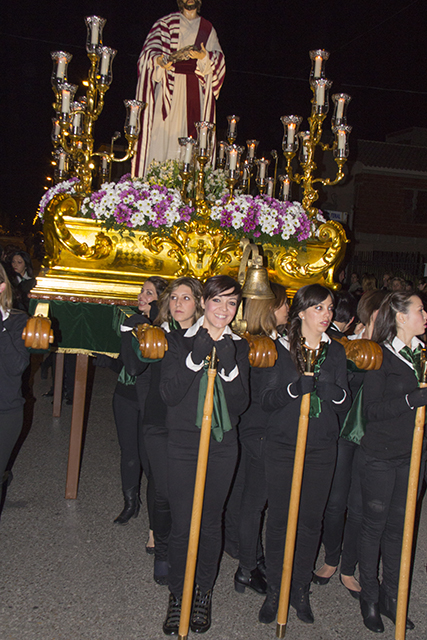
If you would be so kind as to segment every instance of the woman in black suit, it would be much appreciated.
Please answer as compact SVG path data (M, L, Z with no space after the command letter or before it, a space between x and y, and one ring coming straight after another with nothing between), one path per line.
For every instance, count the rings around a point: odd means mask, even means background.
M229 326L235 316L241 297L241 286L229 276L220 275L208 279L203 289L202 306L205 314L186 332L174 331L168 337L169 346L162 363L160 391L167 408L166 425L168 429L168 488L172 519L172 527L169 543L169 605L163 628L164 634L173 635L178 633L198 451L201 424L199 410L203 408L203 393L199 394L199 388L206 373L207 358L215 345L218 357L217 390L222 399L217 406L216 420L213 421L206 481L196 577L196 587L190 626L194 633L203 633L209 629L211 622L211 598L221 550L221 525L223 509L237 462L237 439L236 426L239 415L246 409L249 394L248 389L249 366L247 342L232 332Z

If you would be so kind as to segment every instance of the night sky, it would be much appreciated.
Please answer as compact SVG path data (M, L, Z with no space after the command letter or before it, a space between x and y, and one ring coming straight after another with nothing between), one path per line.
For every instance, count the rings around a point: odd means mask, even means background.
M333 82L331 93L344 92L353 96L347 115L353 128L350 141L354 154L356 139L383 140L387 133L413 126L424 126L427 115L427 78L426 45L427 5L425 0L375 1L357 0L312 0L308 2L239 0L222 1L204 0L201 13L214 24L226 57L227 74L217 105L217 125L220 138L229 114L240 115L237 143L244 144L248 137L260 140L259 153L267 156L273 147L280 151L283 128L279 119L281 115L297 114L304 117L302 128L306 128L311 96L308 81L310 66L309 49L323 48L331 52L325 73ZM73 54L68 73L68 81L77 85L86 78L89 65L85 50L86 27L83 16L95 14L107 19L102 42L118 51L113 64L113 83L106 95L104 111L95 127L95 147L108 142L115 130L123 131L125 112L122 99L135 97L137 59L145 37L156 19L177 9L173 0L157 0L153 2L121 0L15 1L2 3L1 16L1 172L0 225L16 227L19 220L26 231L35 213L49 171L52 146L50 140L53 94L50 83L52 67L50 51L64 50Z

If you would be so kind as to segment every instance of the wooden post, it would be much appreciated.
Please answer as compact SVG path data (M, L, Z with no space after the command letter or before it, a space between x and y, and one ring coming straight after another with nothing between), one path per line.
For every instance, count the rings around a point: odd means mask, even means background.
M64 364L64 353L55 353L55 370L54 385L53 408L53 417L60 417L61 413L62 397L63 382Z
M194 493L185 575L179 629L178 640L187 640L193 595L194 581L200 532L208 458L211 433L214 387L216 372L216 350L214 346L211 356L211 365L208 370L208 383L204 405L199 447Z
M395 636L395 640L404 640L406 635L406 625L412 552L414 527L417 497L424 431L426 406L417 408L413 440L407 494L404 529L403 535L397 603ZM421 383L419 387L423 388L427 387L427 383Z
M67 499L76 499L79 479L80 463L82 445L83 425L85 406L88 363L89 355L77 353L73 405L70 435L68 464L65 497Z
M301 404L292 480L289 508L281 585L279 600L276 633L277 638L285 638L288 615L292 573L294 557L297 528L303 472L309 420L310 402L310 392L302 396Z

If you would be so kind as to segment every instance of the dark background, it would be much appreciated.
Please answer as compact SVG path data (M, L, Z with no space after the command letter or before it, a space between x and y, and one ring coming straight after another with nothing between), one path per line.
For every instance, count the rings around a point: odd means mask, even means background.
M326 67L327 77L334 81L331 93L346 92L353 97L348 114L353 130L350 140L353 155L357 139L383 140L387 133L413 126L423 126L427 115L426 29L427 7L425 0L399 1L312 0L308 2L239 0L222 1L204 0L202 14L214 24L226 57L227 73L217 106L218 136L223 133L227 114L240 115L237 143L244 144L247 138L260 139L259 154L268 155L272 147L280 151L283 130L280 115L297 114L304 117L302 128L306 128L311 96L308 81L310 67L309 50L324 47L331 55ZM68 81L77 85L86 78L89 65L85 50L86 27L83 16L95 14L107 19L103 34L104 44L118 50L113 66L113 84L107 93L104 110L95 126L95 147L109 142L114 130L123 131L125 113L123 99L135 96L137 58L149 29L157 18L176 10L174 0L158 0L154 2L121 0L27 1L2 2L1 17L1 113L0 117L1 167L0 223L6 228L27 231L36 211L50 168L52 103L54 98L50 83L52 67L50 51L64 50L73 54L68 73Z

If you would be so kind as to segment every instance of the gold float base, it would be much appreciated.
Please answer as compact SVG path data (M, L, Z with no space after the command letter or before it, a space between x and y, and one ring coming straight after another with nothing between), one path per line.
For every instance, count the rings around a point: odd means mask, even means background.
M119 230L107 229L98 221L78 217L79 201L66 194L61 194L55 197L46 209L44 228L46 255L36 286L32 291L33 296L39 298L82 301L98 301L103 303L120 304L134 303L145 279L156 274L168 280L186 275L203 280L220 273L236 278L242 254L238 239L227 230L212 226L210 220L197 218L170 229L168 234L153 228L152 232L134 231L124 227ZM318 238L306 242L306 247L288 248L272 243L263 243L262 248L270 279L286 287L291 298L302 285L320 283L335 290L341 287L333 281L334 272L344 257L347 240L343 227L339 223L331 221L319 226Z

